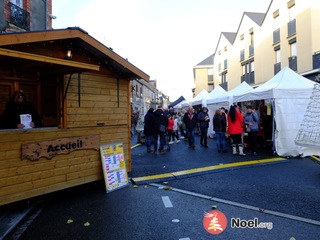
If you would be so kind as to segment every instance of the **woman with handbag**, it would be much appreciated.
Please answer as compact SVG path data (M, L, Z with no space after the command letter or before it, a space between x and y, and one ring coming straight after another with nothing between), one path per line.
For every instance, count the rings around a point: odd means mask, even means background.
M254 111L252 106L251 105L247 105L246 107L247 111L246 116L245 114L244 122L246 126L246 131L248 134L248 138L249 150L247 153L249 154L253 152L254 155L257 155L257 136L259 129L259 124L258 126L259 121L259 117L257 113Z

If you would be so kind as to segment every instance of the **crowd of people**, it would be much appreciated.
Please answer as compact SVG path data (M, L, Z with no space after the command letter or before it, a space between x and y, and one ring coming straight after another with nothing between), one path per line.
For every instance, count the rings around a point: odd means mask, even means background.
M208 113L208 108L204 107L198 112L191 105L187 109L177 113L172 107L165 111L160 104L156 109L150 108L144 118L144 133L146 141L147 152L159 153L163 154L170 149L169 144L179 143L181 138L188 143L188 147L193 150L196 148L195 137L196 130L200 136L200 146L204 148L208 148L208 134L209 124L211 120ZM216 110L212 120L216 146L218 153L226 153L228 150L228 145L231 145L232 153L240 155L251 154L257 155L257 150L260 116L251 105L246 105L246 112L242 112L238 105L232 104L229 110L222 107ZM23 91L19 90L14 92L12 97L7 104L4 112L0 119L0 128L5 129L11 129L18 128L18 129L39 127L42 126L42 121L40 116L33 104L27 100L26 94ZM271 121L266 118L267 114L261 115L262 123L265 118L264 128L270 132L270 126L266 123ZM244 141L244 133L246 133L246 141ZM246 154L244 149L246 145ZM267 136L267 132L263 133Z
M238 105L232 104L228 110L223 107L216 110L211 120L208 112L208 108L204 107L198 112L191 106L186 110L176 113L172 107L165 111L160 104L156 109L150 108L144 118L144 133L146 140L147 153L163 154L170 150L169 144L179 143L181 138L188 143L188 147L193 150L196 148L195 137L196 129L201 137L199 143L202 148L208 148L208 132L210 120L212 122L215 139L216 149L218 153L227 153L230 145L234 155L241 155L252 154L257 155L257 135L259 131L259 116L250 104L246 106L246 112L242 112ZM246 135L246 142L244 142L244 135ZM245 154L245 146L247 146Z

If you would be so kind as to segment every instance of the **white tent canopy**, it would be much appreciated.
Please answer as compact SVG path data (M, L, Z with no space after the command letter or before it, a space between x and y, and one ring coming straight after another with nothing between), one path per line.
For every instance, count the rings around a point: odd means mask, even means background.
M201 92L190 101L190 105L194 106L202 104L202 105L206 105L206 102L205 102L209 95L209 94L204 88Z
M188 106L188 101L186 100L184 100L182 101L173 107L176 109L180 109L183 108L184 104L187 104Z
M213 95L213 98L209 98L207 101L207 105L214 103L222 103L227 102L228 104L229 105L233 103L233 96L236 95L240 95L248 92L254 89L247 83L245 82L243 82L235 88L227 92L219 86L223 91L220 91L219 89L219 94L217 94Z
M315 154L319 154L319 149L308 147L304 147L296 145L295 140L309 103L311 101L312 91L316 83L301 76L289 68L285 66L281 71L268 81L257 88L241 95L235 95L233 101L238 102L268 99L273 101L273 113L275 126L274 127L274 144L277 154L281 156L296 156L300 155L305 156L309 156Z
M315 82L314 82L303 77L292 70L288 67L284 67L284 68L268 81L261 85L255 89L245 94L234 95L234 102L239 102L251 100L272 99L280 99L278 98L286 99L309 98Z
M214 88L209 94L207 100L206 98L206 103L209 104L215 102L216 102L215 99L219 99L221 98L228 97L229 95L226 90L221 87L222 86L218 86Z

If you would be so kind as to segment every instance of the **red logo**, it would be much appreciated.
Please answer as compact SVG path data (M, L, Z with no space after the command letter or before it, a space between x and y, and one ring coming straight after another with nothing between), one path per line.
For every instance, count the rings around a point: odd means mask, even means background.
M211 234L219 234L223 232L226 229L227 225L227 219L225 215L225 214L220 211L216 210L209 211L211 212L206 213L203 219L203 225L206 231L210 233Z

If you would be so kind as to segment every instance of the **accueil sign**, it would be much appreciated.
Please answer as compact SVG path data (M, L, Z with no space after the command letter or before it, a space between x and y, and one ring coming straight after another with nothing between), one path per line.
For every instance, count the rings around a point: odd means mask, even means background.
M49 159L51 159L55 156L61 154L68 154L71 152L78 150L93 149L98 151L100 146L100 135L95 135L93 136L83 136L63 138L52 140L41 141L22 144L22 152L21 159L38 160L42 157Z

